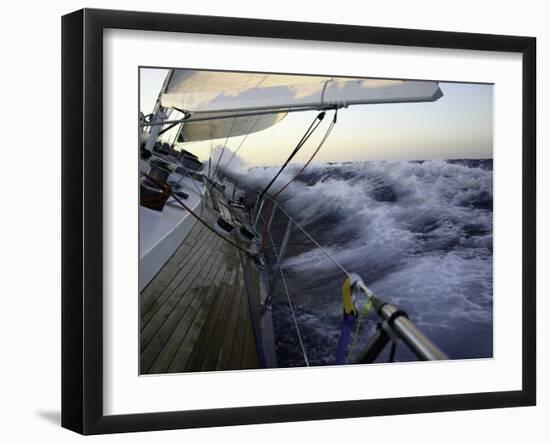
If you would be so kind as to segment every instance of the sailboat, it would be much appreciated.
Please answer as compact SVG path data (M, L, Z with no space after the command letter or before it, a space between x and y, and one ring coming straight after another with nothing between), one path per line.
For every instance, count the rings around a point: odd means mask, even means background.
M341 110L353 106L405 103L434 102L443 95L438 82L211 71L172 69L167 73L152 114L139 116L140 134L140 239L139 285L140 293L140 374L149 374L269 368L277 367L277 348L274 337L271 304L274 282L282 278L292 315L296 316L281 267L292 230L299 230L345 274L341 295L343 315L341 335L334 353L334 364L372 363L391 342L393 354L398 340L410 348L420 360L447 359L446 355L421 333L402 310L377 298L359 276L345 269L291 215L277 200L277 196L289 183L282 185L277 179L325 118L331 121L314 154L293 179L305 170L329 136ZM235 200L236 185L225 183L224 169L237 154L226 152L227 140L262 131L266 134L289 114L297 112L309 113L313 120L297 144L289 148L289 157L266 187L257 190L254 201ZM372 310L379 320L379 328L354 361L349 361L349 348L356 324L362 320L361 313ZM219 140L226 141L219 157L203 162L189 150L192 142ZM270 230L275 210L289 220L281 244L275 245ZM276 252L276 261L268 266L263 253L269 241ZM304 357L304 366L310 365L295 317L294 322ZM165 142L162 136L168 131L176 132L172 143Z

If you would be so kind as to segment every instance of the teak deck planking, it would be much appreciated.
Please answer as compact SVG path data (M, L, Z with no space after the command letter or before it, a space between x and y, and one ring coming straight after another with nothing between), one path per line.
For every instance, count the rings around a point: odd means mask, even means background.
M258 318L260 285L258 270L250 258L212 232L200 222L196 222L191 231L173 255L140 295L140 374L150 374L260 368L251 317L251 313ZM210 199L205 197L206 206L201 215L212 227L219 215L213 211ZM249 305L244 273L249 287L249 292L253 299ZM244 269L241 263L240 253L243 257ZM235 241L234 237L229 236L230 240Z

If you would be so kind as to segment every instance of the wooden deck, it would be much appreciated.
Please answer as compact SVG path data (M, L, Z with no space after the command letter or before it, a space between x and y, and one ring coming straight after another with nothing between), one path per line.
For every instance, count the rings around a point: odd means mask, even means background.
M252 260L205 227L202 223L197 222L185 240L157 275L141 293L140 306L141 329L140 336L140 374L150 374L260 368L251 314L255 316L255 324L258 324L260 287L259 273ZM212 227L219 215L207 205L202 215ZM252 298L249 304L245 280Z

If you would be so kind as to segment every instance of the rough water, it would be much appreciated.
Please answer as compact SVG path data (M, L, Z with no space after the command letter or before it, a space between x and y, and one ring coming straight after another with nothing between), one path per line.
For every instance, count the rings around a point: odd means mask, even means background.
M492 357L493 347L492 325L493 311L492 211L493 191L492 160L415 161L401 161L311 165L277 198L281 205L339 262L349 271L357 273L378 296L406 311L410 319L452 359ZM342 320L341 288L345 275L297 229L293 229L283 266L286 282L293 301L306 352L312 365L333 364ZM304 361L286 296L279 277L274 290L273 313L278 362L280 367L303 366ZM262 189L274 175L279 167L252 168L238 179L248 189ZM366 343L376 325L376 318L369 316L363 320L350 362ZM275 216L272 226L274 240L278 250L286 225L286 218L279 212ZM276 191L297 173L300 165L288 166L271 190ZM397 348L396 361L416 360L402 343ZM265 246L268 265L274 262L273 249L269 241ZM388 361L387 350L377 361Z

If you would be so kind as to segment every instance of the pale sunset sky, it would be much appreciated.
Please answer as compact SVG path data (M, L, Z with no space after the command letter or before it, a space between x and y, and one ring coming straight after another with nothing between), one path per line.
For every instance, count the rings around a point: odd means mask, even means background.
M380 160L415 160L471 158L476 159L493 158L493 85L439 82L444 96L435 102L419 103L362 105L351 106L338 112L338 122L324 146L315 158L315 162L334 162ZM282 164L294 148L317 113L313 111L290 113L281 121L268 129L250 134L239 151L239 157L250 166ZM168 70L163 69L141 68L140 73L140 110L146 114L151 113ZM330 111L319 128L292 161L304 164L317 146L331 120L333 111ZM194 153L203 161L209 158L211 141L186 143L179 146ZM233 151L238 147L244 136L228 138L226 149ZM213 140L214 146L223 146L225 139Z

